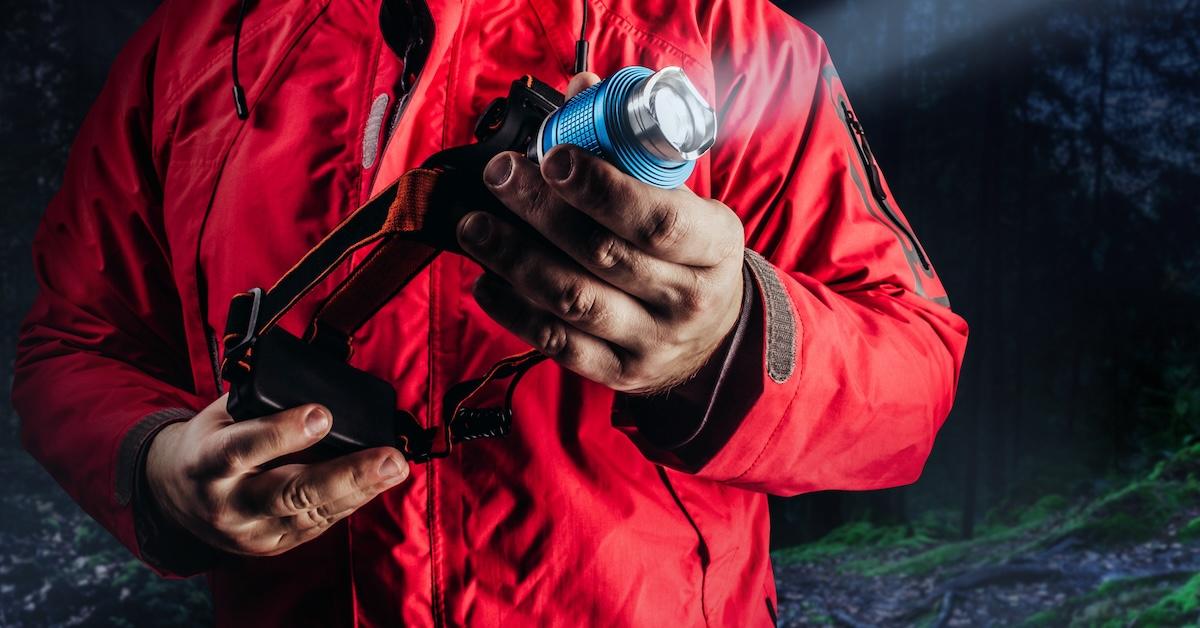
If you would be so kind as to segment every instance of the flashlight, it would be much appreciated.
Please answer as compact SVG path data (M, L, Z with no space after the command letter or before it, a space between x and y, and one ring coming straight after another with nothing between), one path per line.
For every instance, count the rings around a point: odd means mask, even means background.
M616 165L619 169L644 182L665 189L675 188L683 184L694 168L695 160L709 150L716 140L716 114L679 67L667 67L655 72L640 66L628 66L573 97L543 121L536 138L532 157L539 162L554 146L566 143L578 146Z

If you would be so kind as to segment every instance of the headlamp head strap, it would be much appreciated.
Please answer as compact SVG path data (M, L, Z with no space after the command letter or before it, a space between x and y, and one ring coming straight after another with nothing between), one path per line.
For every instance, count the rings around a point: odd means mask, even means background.
M428 158L419 169L410 170L349 216L266 291L256 289L234 296L227 320L221 376L231 383L228 411L236 419L249 419L310 402L326 403L334 416L334 426L322 442L341 452L382 445L397 445L412 462L448 455L453 443L507 433L511 424L513 392L523 373L545 358L532 351L497 362L484 377L454 385L444 396L442 423L425 428L409 412L395 411L391 427L380 418L395 409L395 392L390 383L348 365L352 335L442 251L458 251L454 228L467 210L486 209L502 216L508 212L483 186L481 174L487 161L503 150L526 150L544 119L564 103L562 94L528 75L512 83L508 97L494 101L476 128L477 143L445 149ZM279 319L356 250L373 244L377 245L320 307L302 341L277 326ZM502 408L477 408L469 405L490 383L509 379Z
M253 378L254 350L261 337L271 332L289 310L355 251L375 243L375 247L320 307L303 342L320 353L343 360L349 358L351 336L441 252L426 231L431 208L440 196L437 192L444 170L437 168L411 169L349 216L266 291L256 288L233 297L227 319L221 375L237 387ZM512 392L523 373L541 360L540 354L532 352L500 361L482 378L460 383L447 392L444 402L445 418L441 425L425 428L409 412L399 411L394 414L394 437L380 430L358 430L348 425L344 431L369 435L354 442L368 446L396 444L412 462L448 455L453 443L507 434L510 428ZM491 382L511 378L503 408L467 408L467 402ZM442 186L453 187L456 177L447 177ZM284 341L272 346L293 346L293 351L305 351ZM229 397L232 415L235 395ZM390 442L366 442L385 438ZM335 433L340 429L335 418Z

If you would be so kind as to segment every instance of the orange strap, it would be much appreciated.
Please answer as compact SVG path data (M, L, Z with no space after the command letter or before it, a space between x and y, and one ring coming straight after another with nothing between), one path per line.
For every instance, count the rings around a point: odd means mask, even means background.
M423 229L440 172L414 168L398 179L396 194L379 233L381 242L324 303L315 316L310 336L329 331L336 331L346 341L440 253L437 249L405 236L418 233Z

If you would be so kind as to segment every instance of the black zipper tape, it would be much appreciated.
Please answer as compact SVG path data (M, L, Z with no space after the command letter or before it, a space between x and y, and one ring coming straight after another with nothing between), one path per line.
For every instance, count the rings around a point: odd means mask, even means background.
M881 173L867 139L864 128L851 109L846 101L842 100L840 104L847 129L852 139L864 168L871 192L880 210L909 243L917 255L924 270L931 270L931 265L922 247L914 234L899 218L887 202L888 196L883 186Z

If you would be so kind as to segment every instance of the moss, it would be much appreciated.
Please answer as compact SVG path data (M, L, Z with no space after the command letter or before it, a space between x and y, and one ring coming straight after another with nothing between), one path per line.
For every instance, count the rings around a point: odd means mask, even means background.
M843 525L815 542L774 552L774 559L781 564L791 564L817 561L831 556L859 550L919 546L929 541L904 526L876 526L864 520Z
M1185 540L1200 539L1200 516L1192 519L1183 526L1178 533L1178 538Z
M1180 625L1188 618L1186 611L1182 613L1169 610L1163 613L1151 614L1151 610L1161 605L1174 609L1164 600L1195 595L1194 578L1178 590L1174 587L1188 576L1171 575L1110 580L1092 591L1068 600L1052 608L1043 610L1025 619L1020 625L1027 628L1070 626L1103 627L1121 628L1134 625L1141 626ZM1186 591L1189 586L1193 587L1190 592Z
M1182 625L1186 623L1200 621L1200 573L1198 573L1179 588L1164 596L1148 609L1136 615L1136 621L1138 625L1154 626L1167 625Z
M1182 482L1169 482L1158 480L1139 480L1105 496L1085 509L1058 532L1047 538L1043 544L1051 544L1067 537L1073 537L1085 543L1108 545L1140 542L1159 534L1171 519L1187 504L1195 500L1200 493L1200 484L1194 481Z
M980 545L971 541L961 541L940 545L894 562L881 564L873 563L868 559L845 565L847 570L859 571L868 576L877 576L893 574L903 574L913 576L922 576L930 573L943 566L951 564L964 567L972 563L971 556L981 561L986 560L986 555L977 551Z
M1069 623L1069 615L1064 615L1061 609L1047 609L1038 612L1025 619L1020 625L1025 628L1055 628L1065 625Z
M857 571L870 576L901 574L921 577L948 566L953 566L955 570L967 570L986 563L999 563L1010 557L1013 552L1013 542L1022 539L1041 526L1040 520L1030 523L1007 526L992 525L980 530L980 535L973 539L942 543L933 547L921 546L924 550L889 563L880 564L869 558L844 565L846 569Z
M1018 520L1020 524L1033 524L1040 523L1067 510L1070 504L1066 498L1056 494L1052 494L1044 496L1027 509L1021 513Z
M1157 464L1148 479L1163 481L1183 481L1200 478L1200 441L1177 451L1169 458Z
M958 539L961 532L961 512L955 509L947 509L943 508L930 510L922 513L914 520L913 525L917 536L932 539Z

